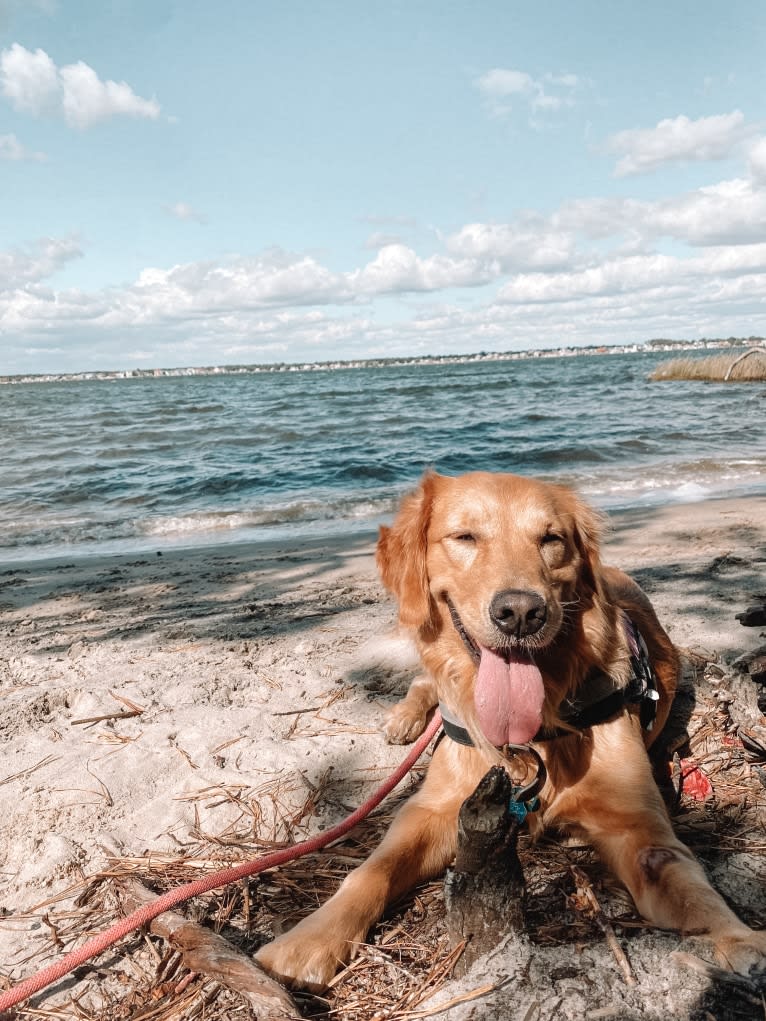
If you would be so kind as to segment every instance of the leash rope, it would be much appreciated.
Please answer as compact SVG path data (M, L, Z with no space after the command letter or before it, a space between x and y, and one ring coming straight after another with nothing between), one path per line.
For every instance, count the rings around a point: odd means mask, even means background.
M343 836L368 815L399 783L415 764L441 726L441 714L436 710L430 723L395 772L358 808L342 821L329 829L296 845L273 852L258 859L229 867L169 891L135 911L52 964L0 994L0 1012L7 1010L54 983L167 910L191 898L283 864L320 849Z

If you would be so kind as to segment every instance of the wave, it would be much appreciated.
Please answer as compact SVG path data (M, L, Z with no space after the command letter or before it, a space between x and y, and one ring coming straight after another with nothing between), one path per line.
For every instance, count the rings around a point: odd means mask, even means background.
M666 461L641 470L623 471L599 477L594 475L572 474L568 479L586 498L605 509L623 509L635 506L694 502L704 499L766 492L766 459L734 459L704 459L687 462Z
M238 538L373 526L392 514L395 503L428 466L450 475L478 469L516 472L573 484L592 502L607 509L766 490L766 440L760 391L735 391L730 388L653 387L645 382L653 355L614 358L550 359L501 370L494 363L316 373L117 382L105 390L78 383L14 388L13 401L0 402L4 490L0 510L0 544L5 549L101 549L165 543L228 542Z

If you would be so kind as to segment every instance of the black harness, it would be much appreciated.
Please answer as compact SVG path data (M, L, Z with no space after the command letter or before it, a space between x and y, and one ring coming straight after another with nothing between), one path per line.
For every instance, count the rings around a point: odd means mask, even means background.
M571 734L572 729L583 730L601 723L613 717L628 705L638 705L641 725L644 730L651 731L655 721L659 694L656 675L652 667L645 641L633 622L625 615L625 630L630 652L631 677L624 687L617 686L613 678L601 671L594 671L586 677L581 697L564 700L558 714L567 726L547 730L543 728L533 737L532 742L548 741ZM458 744L473 746L473 742L467 730L443 703L439 703L444 733ZM480 654L478 647L467 634L452 603L448 599L448 605L454 625L472 657L478 662Z

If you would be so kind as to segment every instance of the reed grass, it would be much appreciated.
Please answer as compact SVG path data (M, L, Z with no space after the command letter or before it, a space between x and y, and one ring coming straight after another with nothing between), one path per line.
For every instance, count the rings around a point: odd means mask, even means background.
M733 352L700 358L677 358L662 362L657 365L649 377L650 381L691 380L739 382L766 382L766 348L753 348L737 354Z

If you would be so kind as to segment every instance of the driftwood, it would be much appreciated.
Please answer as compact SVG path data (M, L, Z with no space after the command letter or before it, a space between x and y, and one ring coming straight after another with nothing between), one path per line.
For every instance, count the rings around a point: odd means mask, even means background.
M240 994L253 1008L258 1021L288 1021L302 1016L297 1006L284 988L264 972L255 961L239 952L224 937L172 910L163 913L149 923L150 932L165 939L181 953L184 965L193 972L201 974ZM122 905L126 915L155 900L155 895L138 880L128 879L120 883Z
M734 360L730 365L724 377L725 382L729 381L733 368L740 362L746 358L756 353L766 354L766 347L751 347L736 358Z
M520 825L519 820L509 810L513 784L504 768L495 766L486 774L472 795L464 802L459 814L457 855L453 869L448 872L444 889L447 912L447 928L452 946L465 941L465 950L456 967L456 973L464 974L475 960L495 947L510 930L521 931L525 928L524 878L516 847Z

